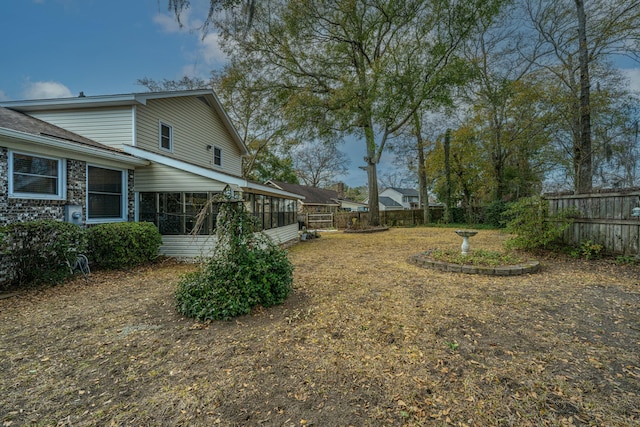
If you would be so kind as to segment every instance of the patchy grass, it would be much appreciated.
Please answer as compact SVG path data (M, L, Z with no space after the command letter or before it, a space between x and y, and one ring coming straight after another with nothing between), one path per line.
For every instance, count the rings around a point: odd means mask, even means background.
M431 248L458 248L461 240L451 229L411 228L371 234L325 233L322 238L291 247L290 256L295 266L293 295L284 304L227 322L200 323L177 315L172 295L179 275L192 270L194 266L169 263L122 272L96 272L88 284L81 278L65 285L0 300L0 418L5 426L171 425L274 426L489 426L565 426L577 425L637 426L640 422L640 278L639 265L616 265L605 260L543 259L540 274L514 277L472 276L424 269L405 262L409 256ZM473 239L474 248L498 251L505 236L496 231L481 231Z

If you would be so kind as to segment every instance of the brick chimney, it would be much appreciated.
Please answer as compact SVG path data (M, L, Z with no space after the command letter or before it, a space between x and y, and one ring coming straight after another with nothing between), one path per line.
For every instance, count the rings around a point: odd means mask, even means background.
M338 198L340 199L344 199L345 197L344 187L344 183L340 182L338 183L337 184L337 188Z

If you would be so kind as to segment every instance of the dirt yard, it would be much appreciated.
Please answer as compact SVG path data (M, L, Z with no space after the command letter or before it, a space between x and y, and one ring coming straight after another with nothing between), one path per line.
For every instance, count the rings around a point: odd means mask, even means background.
M640 268L603 261L541 259L542 272L529 276L505 277L474 276L428 270L407 263L408 256L430 248L460 247L461 239L450 229L412 228L369 234L324 233L321 238L290 247L290 256L296 267L293 294L284 305L225 322L201 323L180 317L174 310L173 292L178 278L194 266L169 262L125 272L95 272L88 283L81 278L61 286L0 299L0 420L3 426L449 426L640 426ZM482 231L471 239L471 248L498 249L504 236L495 231Z

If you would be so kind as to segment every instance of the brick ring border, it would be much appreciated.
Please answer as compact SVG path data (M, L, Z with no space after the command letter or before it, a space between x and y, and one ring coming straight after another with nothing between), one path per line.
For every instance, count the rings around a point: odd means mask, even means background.
M469 274L478 274L496 276L513 276L527 274L533 274L539 272L540 268L540 262L536 260L526 262L519 264L491 267L487 266L467 265L454 264L442 261L437 261L429 257L422 254L418 254L410 257L408 262L420 266L446 272L451 272Z

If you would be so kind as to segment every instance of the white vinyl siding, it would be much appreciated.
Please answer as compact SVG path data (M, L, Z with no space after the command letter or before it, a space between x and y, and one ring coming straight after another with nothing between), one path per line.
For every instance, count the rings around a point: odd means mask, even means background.
M130 105L126 107L116 107L74 110L54 111L47 111L32 113L28 113L32 116L88 138L105 145L121 149L123 145L133 145L133 109Z
M298 239L298 222L282 227L265 230L264 233L268 235L276 244L280 244L292 241Z
M196 97L174 97L176 98L153 99L148 100L146 105L136 107L137 132L136 137L137 146L145 150L158 153L193 164L211 169L213 168L213 153L211 147L215 146L221 148L224 156L222 167L215 168L227 173L238 176L242 174L241 152L214 109L210 107ZM173 129L173 153L169 154L159 148L159 130L158 121L169 121Z
M223 190L227 184L223 182L217 181L204 177L167 166L154 163L149 166L136 169L135 176L135 192L199 192L206 191L214 192Z
M163 244L160 249L160 254L181 259L194 259L204 256L209 256L212 252L217 240L214 235L206 236L174 235L162 235ZM277 244L285 243L298 239L298 223L287 226L263 231Z

